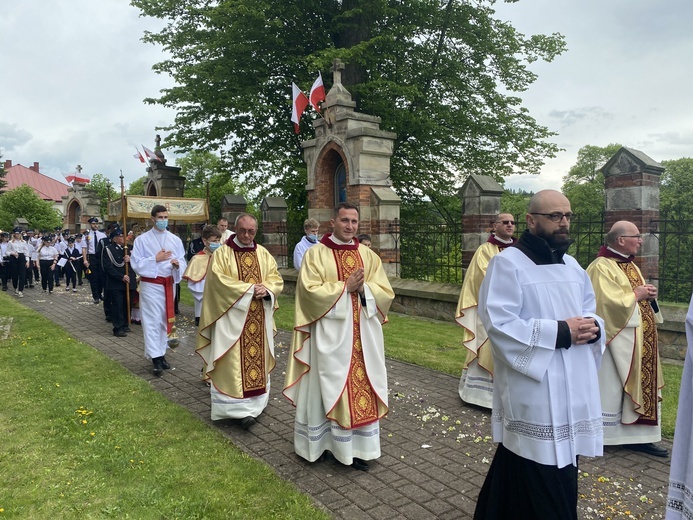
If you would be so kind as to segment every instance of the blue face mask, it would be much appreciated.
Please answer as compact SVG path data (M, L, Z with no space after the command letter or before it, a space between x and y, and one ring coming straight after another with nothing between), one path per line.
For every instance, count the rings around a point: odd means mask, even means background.
M306 238L312 243L317 243L318 238L317 234L312 234L314 235L306 235Z
M162 230L166 230L166 229L168 225L168 219L164 219L166 220L156 220L155 223L157 229Z
M209 249L213 252L217 249L218 249L221 244L218 242L210 242L208 245Z

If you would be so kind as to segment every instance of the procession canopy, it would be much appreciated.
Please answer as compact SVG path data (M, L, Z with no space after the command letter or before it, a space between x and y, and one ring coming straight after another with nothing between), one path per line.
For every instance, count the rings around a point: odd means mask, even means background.
M205 199L186 198L139 196L127 195L124 197L126 206L125 213L126 219L150 219L152 208L156 205L162 205L166 207L169 214L169 219L173 221L197 223L198 222L207 222L209 218L207 203ZM117 199L109 202L108 209L108 220L113 221L119 221L123 219L121 199Z

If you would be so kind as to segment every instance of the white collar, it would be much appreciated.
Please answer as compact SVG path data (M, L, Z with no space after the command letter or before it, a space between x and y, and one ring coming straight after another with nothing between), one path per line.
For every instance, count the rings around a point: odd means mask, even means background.
M609 246L607 246L607 249L612 252L626 259L628 259L630 255L625 255L616 250Z
M338 239L333 235L335 234L331 234L329 237L335 244L342 245L353 245L353 239L348 242L345 242Z
M253 244L247 245L245 245L241 243L237 240L237 235L234 235L233 240L234 243L241 248L252 248L253 246Z

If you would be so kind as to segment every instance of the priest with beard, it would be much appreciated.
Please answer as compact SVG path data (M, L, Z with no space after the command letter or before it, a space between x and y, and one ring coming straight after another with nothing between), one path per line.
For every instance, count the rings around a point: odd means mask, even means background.
M602 456L603 446L598 370L604 349L603 322L595 313L595 296L588 276L575 259L565 253L570 246L569 231L572 214L569 200L558 191L544 189L531 198L526 216L527 229L515 245L492 258L479 294L479 313L492 345L494 376L492 424L493 440L499 444L477 502L474 519L500 519L531 518L535 520L577 519L578 477L578 456Z

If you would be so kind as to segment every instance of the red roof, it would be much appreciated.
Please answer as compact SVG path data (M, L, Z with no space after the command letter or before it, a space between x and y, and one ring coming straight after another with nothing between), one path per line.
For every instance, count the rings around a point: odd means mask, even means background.
M44 200L54 202L62 202L62 197L67 195L69 186L32 169L26 167L20 164L16 164L6 169L6 175L4 180L8 183L4 190L9 191L26 184L33 188L37 195Z

